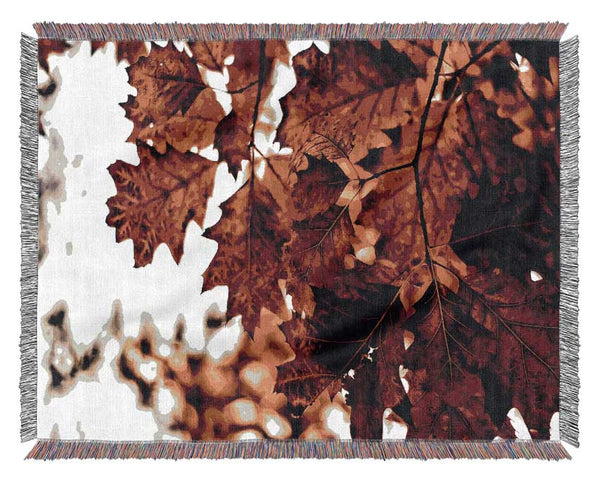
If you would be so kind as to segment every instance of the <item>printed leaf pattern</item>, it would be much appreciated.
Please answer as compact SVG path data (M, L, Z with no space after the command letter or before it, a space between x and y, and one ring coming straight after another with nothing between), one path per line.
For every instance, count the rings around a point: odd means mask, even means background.
M506 428L508 411L519 409L533 437L549 438L550 418L558 409L558 249L559 203L557 45L531 42L331 41L327 53L314 45L292 56L284 42L268 40L156 45L130 62L128 82L138 90L123 106L134 127L129 141L136 142L141 164L135 166L119 161L109 168L118 192L108 202L107 224L116 228L117 240L133 239L136 268L149 264L158 245L166 242L177 262L182 258L186 226L192 219L202 226L208 200L213 193L217 163L221 161L242 184L221 206L221 219L204 234L218 243L218 251L204 275L204 290L228 286L227 317L240 316L249 337L256 344L265 310L277 317L276 330L285 337L285 358L278 362L275 389L285 396L293 435L298 436L313 407L336 400L343 389L349 406L352 437L380 438L386 409L408 426L408 438L487 439L515 435ZM293 69L296 83L285 92L277 89L284 68ZM215 147L219 161L206 160L198 152ZM266 138L283 148L262 148ZM217 76L226 82L216 87ZM544 273L534 279L530 271Z
M181 152L186 152L194 147L200 151L214 142L214 129L224 116L223 108L217 100L215 91L207 85L197 64L184 52L180 52L171 42L164 48L154 44L149 55L141 58L127 69L129 74L130 84L137 89L137 96L129 96L128 101L123 104L127 117L133 121L134 128L128 140L133 142L137 140L150 141L156 150L164 154L168 144Z
M188 153L182 154L171 148L163 155L145 144L138 143L138 154L140 158L140 165L136 166L120 161L108 167L117 187L117 194L108 201L109 212L106 223L116 227L117 243L130 238L134 240L134 251L135 267L141 267L149 264L152 260L155 249L163 242L167 244L177 264L182 257L185 233L188 223L193 220L203 226L207 200L212 193L217 164L194 154Z
M279 195L277 180L269 177L259 181L253 169L249 181L230 199L221 205L223 213L221 221L207 231L207 236L217 241L220 247L205 275L204 289L210 289L219 285L228 285L230 290L229 299L229 311L241 315L245 327L252 334L259 319L261 308L264 307L285 318L287 311L282 291L278 284L279 276L283 268L281 260L282 254L282 246L287 240L286 220L282 210L275 200Z

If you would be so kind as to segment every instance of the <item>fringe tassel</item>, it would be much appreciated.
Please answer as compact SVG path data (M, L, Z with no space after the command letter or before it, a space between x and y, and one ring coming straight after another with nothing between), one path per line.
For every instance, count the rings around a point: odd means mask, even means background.
M220 23L204 24L183 24L177 23L155 24L98 24L76 24L45 22L33 24L37 34L41 38L69 40L223 40L280 38L291 39L312 39L353 38L375 39L388 38L474 40L515 39L559 40L568 25L561 23L492 24L486 23L472 24L434 24L430 23L402 24L381 23L369 24L224 24Z
M578 56L578 37L560 43L559 63L560 105L560 158L561 170L560 189L561 193L560 206L561 217L560 246L560 270L561 274L560 303L560 438L575 446L579 446L578 407L580 382L578 374L579 341L578 328L578 184L579 180L578 157L579 130L578 123L578 93L579 79Z
M38 230L38 128L37 63L37 39L22 34L21 39L21 63L20 74L21 96L21 126L20 131L21 153L21 333L20 341L21 365L20 391L21 395L21 441L35 440L37 433L37 339L36 333L37 315L37 298Z
M400 458L423 459L531 459L557 460L571 459L569 454L559 441L502 441L480 442L442 441L375 441L371 440L335 441L328 440L316 441L295 440L289 441L188 442L167 441L153 442L120 442L39 440L25 459L49 460L79 458L77 459L123 459L127 458L150 459L165 459L207 458L214 459L239 458L312 458L323 459L336 458L340 459L371 458L383 460Z

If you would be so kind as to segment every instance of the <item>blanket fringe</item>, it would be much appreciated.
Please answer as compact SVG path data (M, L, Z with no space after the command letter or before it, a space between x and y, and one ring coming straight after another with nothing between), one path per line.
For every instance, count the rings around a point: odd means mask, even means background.
M26 35L21 35L21 63L20 74L21 96L21 126L20 131L21 153L21 327L20 347L21 353L21 375L20 382L21 404L21 441L35 440L37 427L37 338L36 334L37 302L38 228L38 168L37 164L38 142L37 51L37 39Z
M61 440L39 440L25 459L49 460L77 458L82 459L123 459L127 458L150 459L176 459L199 458L221 459L232 458L313 458L324 459L335 458L339 459L370 458L383 460L400 458L421 459L535 459L552 460L571 459L569 453L559 441L508 441L474 442L452 441L386 441L364 440L340 441L327 440L313 441L301 440L279 441L197 442L160 441L144 442L65 441Z
M579 79L578 56L578 38L576 37L560 43L559 62L560 106L560 163L561 167L560 192L560 213L561 217L560 248L560 270L561 274L560 295L560 403L559 423L561 439L575 446L579 446L578 407L580 382L578 372L579 341L578 328L578 185L579 181L578 158L579 131L578 124L578 93Z
M558 22L513 24L489 23L449 24L422 23L408 24L379 23L369 24L231 24L215 23L207 24L155 23L151 24L99 23L90 24L82 23L77 24L46 22L33 24L39 38L69 40L223 40L280 38L291 39L333 39L337 38L364 39L398 38L413 39L491 40L496 39L520 39L559 40L568 25Z

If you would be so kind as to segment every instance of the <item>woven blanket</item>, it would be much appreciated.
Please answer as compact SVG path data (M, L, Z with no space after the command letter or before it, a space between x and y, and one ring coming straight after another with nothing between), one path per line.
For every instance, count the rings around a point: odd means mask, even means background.
M577 230L578 67L576 38L560 42L566 24L342 25L52 24L35 24L37 38L22 36L22 440L38 439L29 458L338 457L411 458L569 458L562 441L578 443Z

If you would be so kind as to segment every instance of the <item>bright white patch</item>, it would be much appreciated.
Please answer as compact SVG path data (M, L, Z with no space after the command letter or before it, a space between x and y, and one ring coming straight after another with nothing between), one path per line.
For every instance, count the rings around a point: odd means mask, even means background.
M188 56L188 57L192 58L193 57L193 53L190 48L187 42L182 42L183 44L183 50Z
M162 415L166 415L170 414L176 405L176 401L172 393L169 389L165 388L159 388L157 396L157 406L158 412Z
M161 344L158 349L160 355L164 357L168 357L171 353L171 349L169 345L165 343L161 343Z
M151 139L147 139L146 141L147 145L150 145L148 146L153 147L153 140Z
M537 282L541 280L543 280L543 276L537 272L533 270L531 270L530 273L530 277L533 282Z
M276 133L276 129L283 117L283 112L280 103L280 99L286 95L296 84L296 78L291 64L282 62L278 60L274 66L271 80L273 87L268 96L264 102L261 114L261 129L255 132L255 146L262 154L268 157L273 154L281 154L279 142L275 142Z
M265 425L265 430L269 436L273 437L277 437L283 435L283 427L279 421L275 417L267 415Z
M179 52L183 52L185 50L186 44L184 41L173 41L173 44L175 47Z
M407 369L402 365L400 365L399 368L399 376L401 380L402 385L406 393L408 393L410 388L410 385L408 381L405 377L409 370Z
M293 312L293 299L291 295L287 294L285 296L285 302L287 309L291 312Z
M235 59L235 55L233 54L231 54L223 60L224 65L229 66L233 64Z
M327 54L330 52L330 42L322 40L294 40L287 42L288 50L292 57L303 51L308 49L314 44L322 53Z
M550 421L550 440L560 441L560 425L559 412L555 412L552 417Z
M139 364L139 370L142 375L146 380L151 381L156 380L157 372L157 364L154 360L149 362L144 362Z
M38 81L38 85L43 85L47 83L50 79L50 78L48 74L44 69L40 68L38 70L38 77L37 75ZM51 64L52 54L50 54L48 58L48 61L49 65Z
M340 391L341 394L345 402L346 400L347 402L347 397L349 394L349 393L346 389L342 388Z
M265 160L261 158L258 165L255 169L256 176L260 179L263 179L265 174L266 168L267 165Z
M519 410L513 407L509 411L507 415L512 426L515 431L515 435L517 439L526 440L532 440L531 435L525 422Z
M309 49L313 42L310 40L293 40L287 42L288 51L292 57L303 51Z
M350 424L349 416L342 410L338 407L334 406L326 409L325 414L325 423L327 428L334 433L340 439L351 439Z
M372 265L375 261L375 250L373 246L369 246L359 249L356 253L356 258L365 264Z
M330 42L328 41L319 40L315 40L314 43L317 48L322 52L325 54L329 54L330 50Z
M261 439L261 438L260 434L256 431L252 430L246 430L237 435L236 439L241 440L254 440Z
M217 149L216 148L215 149L213 144L210 145L205 147L201 150L200 149L199 154L209 160L216 161L220 160L219 159L219 153ZM198 149L196 146L196 150L198 151Z
M354 379L355 374L355 370L354 369L350 369L347 374L347 375L353 379Z
M219 205L226 200L240 188L246 180L246 176L241 172L236 179L230 174L226 162L222 162L218 165L215 177L215 186L213 192L207 203L207 209L203 226L205 229L216 224L220 218L222 213ZM242 161L242 169L249 163ZM216 253L217 245L214 241L214 250Z
M207 341L206 347L206 351L214 360L220 360L226 356L226 354L233 352L238 344L243 331L241 320L243 318L239 315L231 319L226 325L221 328Z
M217 100L221 105L226 115L230 113L232 109L232 96L227 91L227 84L230 79L226 68L223 72L215 71L203 68L204 67L199 66L203 79L208 85L214 89L215 95Z

